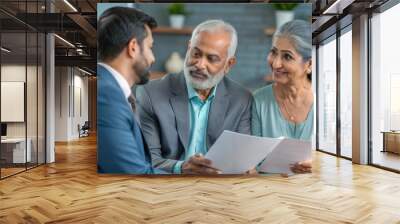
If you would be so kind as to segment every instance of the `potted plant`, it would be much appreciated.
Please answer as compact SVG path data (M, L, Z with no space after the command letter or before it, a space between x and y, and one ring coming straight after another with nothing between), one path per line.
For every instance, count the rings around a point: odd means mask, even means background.
M287 22L288 22L294 19L294 13L293 9L297 7L298 3L276 3L272 5L276 10L276 28L278 28Z
M174 28L178 28L179 29L183 27L184 22L186 13L185 9L185 5L182 3L174 3L170 5L169 4L168 10L170 15L169 20L170 18L170 26Z

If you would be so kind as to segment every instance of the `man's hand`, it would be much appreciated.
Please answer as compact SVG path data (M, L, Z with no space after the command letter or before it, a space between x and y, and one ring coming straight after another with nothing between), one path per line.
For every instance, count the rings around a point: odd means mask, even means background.
M295 164L291 167L291 170L295 173L311 173L312 171L312 162L311 160L307 160L305 161L299 162Z
M222 172L217 169L211 166L211 160L204 158L201 154L197 154L189 158L189 160L185 161L182 165L182 173L187 174L219 174Z

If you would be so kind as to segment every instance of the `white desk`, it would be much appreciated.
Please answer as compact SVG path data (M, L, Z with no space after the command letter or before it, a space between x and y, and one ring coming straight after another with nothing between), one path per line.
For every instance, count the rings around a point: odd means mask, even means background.
M5 139L1 139L1 141L2 147L6 146L7 147L13 147L12 150L13 151L12 156L12 162L15 163L20 163L31 162L31 146L32 142L30 138L27 138L27 143L26 152L25 149L25 138L7 138ZM27 161L24 160L27 159Z

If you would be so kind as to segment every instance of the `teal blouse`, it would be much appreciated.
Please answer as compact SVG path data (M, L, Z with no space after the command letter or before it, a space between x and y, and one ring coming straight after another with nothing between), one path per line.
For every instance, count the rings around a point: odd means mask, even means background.
M257 136L268 137L274 138L282 136L289 138L305 140L311 140L313 132L313 121L314 113L313 109L309 111L306 119L303 123L295 124L286 120L281 113L279 106L274 95L272 84L262 88L255 91L254 96L254 102L252 108L252 134Z

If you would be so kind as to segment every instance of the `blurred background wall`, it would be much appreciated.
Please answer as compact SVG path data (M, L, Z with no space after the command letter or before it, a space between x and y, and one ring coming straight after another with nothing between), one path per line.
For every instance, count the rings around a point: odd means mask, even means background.
M152 68L160 76L166 72L165 64L173 52L178 52L182 59L184 59L190 34L190 30L203 21L210 19L221 19L232 24L236 29L238 34L237 63L229 73L229 77L245 86L250 90L254 90L268 84L263 78L270 73L270 69L266 62L267 55L271 47L272 39L272 34L276 26L275 9L272 4L260 3L245 3L241 4L217 3L210 4L196 3L184 3L186 14L182 31L176 30L169 30L170 25L169 18L169 8L171 4L153 3L137 3L133 4L121 3L122 6L134 7L142 10L155 18L159 25L160 31L153 32L154 42L153 50L156 58L156 61ZM311 22L311 4L306 3L298 5L292 10L294 13L294 19L299 19L306 20ZM116 6L118 4L102 3L98 5L98 14L102 13L107 8Z

